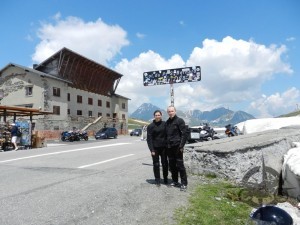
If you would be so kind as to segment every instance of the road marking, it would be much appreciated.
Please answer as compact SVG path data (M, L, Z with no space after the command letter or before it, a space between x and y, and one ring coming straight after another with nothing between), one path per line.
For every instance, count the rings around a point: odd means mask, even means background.
M126 155L118 157L103 161L91 164L85 165L78 167L77 168L81 169L83 168L90 167L92 166L101 164L112 161L123 158L135 155L133 154L128 154L130 155Z
M91 149L100 148L116 146L121 145L132 144L130 143L115 143L117 144L112 144L100 146L91 147L76 149L63 151L48 153L37 155L25 157L17 158L8 160L0 161L0 163L4 163L8 162L17 161L25 159L35 158L40 157L52 155L62 154L65 153L69 153L77 151L81 151Z
M47 143L47 147L52 147L57 146L68 145L66 144L52 143L51 143Z

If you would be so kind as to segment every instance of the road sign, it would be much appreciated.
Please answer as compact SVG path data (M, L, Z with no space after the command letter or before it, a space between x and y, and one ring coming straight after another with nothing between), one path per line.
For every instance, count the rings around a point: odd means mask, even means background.
M156 85L173 84L178 83L193 82L200 81L201 79L201 68L200 66L197 66L193 67L186 67L182 68L170 69L154 71L144 72L143 74L143 78L144 86L152 86Z

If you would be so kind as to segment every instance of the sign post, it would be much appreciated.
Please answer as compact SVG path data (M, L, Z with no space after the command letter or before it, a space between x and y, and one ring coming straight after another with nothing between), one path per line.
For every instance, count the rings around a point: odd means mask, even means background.
M171 106L174 106L174 91L173 84L171 81L170 86L170 94L171 102Z
M200 66L196 66L194 67L189 67L170 69L154 71L144 72L143 75L143 82L144 86L150 86L161 85L170 84L170 88L171 106L174 106L174 91L173 84L180 83L196 82L201 80L201 68Z

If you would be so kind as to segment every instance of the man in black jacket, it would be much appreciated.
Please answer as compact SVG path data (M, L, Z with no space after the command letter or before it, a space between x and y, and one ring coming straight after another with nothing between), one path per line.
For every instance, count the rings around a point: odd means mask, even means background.
M180 174L181 182L180 191L186 191L188 182L187 181L187 177L186 170L184 165L183 156L183 151L187 136L186 133L186 128L184 120L176 115L176 110L174 106L169 106L167 110L169 118L166 122L167 145L167 153L169 161L169 164L172 175L172 181L171 186L179 186L178 179L178 171Z
M152 123L147 127L147 142L153 161L153 167L154 175L157 187L158 186L160 186L160 166L159 157L161 157L161 162L163 170L164 183L168 185L168 164L166 152L166 138L165 123L162 119L162 113L159 109L154 112L154 119Z

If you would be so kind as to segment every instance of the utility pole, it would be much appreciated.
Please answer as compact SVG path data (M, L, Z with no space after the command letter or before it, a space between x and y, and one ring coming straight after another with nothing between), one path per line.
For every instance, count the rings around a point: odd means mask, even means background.
M171 102L171 106L174 106L174 93L173 82L171 82L170 85L170 94Z

